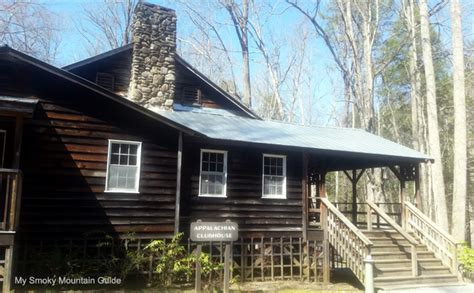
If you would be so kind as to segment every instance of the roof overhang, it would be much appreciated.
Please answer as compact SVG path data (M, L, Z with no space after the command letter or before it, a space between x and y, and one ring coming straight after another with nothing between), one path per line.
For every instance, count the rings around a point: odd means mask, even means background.
M26 98L21 98L6 96L0 96L0 113L7 113L15 115L19 115L18 114L26 116L31 116L35 109L38 102L37 98L30 97Z
M400 165L414 164L433 161L431 157L397 143L359 129L305 126L271 121L256 120L228 114L185 112L169 112L159 111L160 114L183 125L191 128L216 144L242 146L251 146L261 148L265 150L279 152L283 151L292 152L302 152L310 154L314 165L324 166L325 170L345 170Z
M42 73L49 76L53 76L61 79L72 85L76 85L84 89L93 95L103 97L110 102L121 106L141 114L154 120L169 126L177 130L190 135L199 135L201 134L187 127L181 125L157 113L143 107L96 84L65 70L58 68L6 46L0 48L0 63L3 62L9 63L15 66L19 65L24 66L30 66L38 70Z

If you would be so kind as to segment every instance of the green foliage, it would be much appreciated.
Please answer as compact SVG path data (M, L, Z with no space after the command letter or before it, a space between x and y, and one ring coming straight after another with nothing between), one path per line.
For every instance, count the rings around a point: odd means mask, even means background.
M209 283L205 284L204 285L208 288L212 288L217 286L220 281L219 275L218 273L223 270L223 263L213 261L210 255L206 253L201 253L200 257L200 261L202 274L201 273L202 279L209 281L207 282ZM195 255L193 255L194 261L194 267L195 265Z
M183 233L178 233L170 241L160 240L155 240L148 244L145 249L151 256L156 258L155 271L155 278L159 283L161 285L167 287L177 282L183 281L192 275L193 261L192 255L188 254L184 246L180 245L180 243Z
M474 249L469 247L468 245L464 243L459 249L458 254L458 258L460 265L460 267L463 273L474 273Z
M144 268L148 269L151 261L153 265L152 284L161 287L167 287L185 283L193 279L196 257L192 252L188 252L185 246L181 245L182 233L176 235L170 240L153 240L143 249L138 249L130 244L137 242L132 233L118 241L111 236L101 232L91 232L86 235L88 245L84 246L83 241L69 245L63 245L45 246L28 249L28 265L22 273L39 277L65 277L69 278L90 277L119 277L124 282L131 276L138 276ZM215 287L220 280L220 273L224 265L212 259L208 253L201 253L200 257L203 285L209 288Z
M171 241L159 240L154 240L145 247L146 254L156 259L154 269L155 273L154 278L155 283L160 286L167 287L177 283L182 283L191 278L193 274L196 263L196 256L192 253L188 253L185 247L180 245L183 234L179 233L174 236ZM208 286L212 286L216 280L217 272L222 269L222 264L212 260L210 255L205 253L201 253L200 260L203 280L208 280L209 282Z

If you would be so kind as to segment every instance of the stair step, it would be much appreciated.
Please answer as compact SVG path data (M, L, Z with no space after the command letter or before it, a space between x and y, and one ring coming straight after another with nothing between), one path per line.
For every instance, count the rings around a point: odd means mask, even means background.
M374 277L388 277L403 276L412 277L412 272L411 267L405 266L407 267L394 267L374 268ZM422 276L438 275L447 274L451 274L449 268L442 266L423 266L419 265L419 274Z
M390 286L398 285L398 286L402 285L417 284L435 284L444 283L457 282L457 277L451 274L440 274L436 275L431 275L423 276L423 275L415 277L402 276L388 277L378 277L374 278L374 283L377 288L382 288Z
M392 250L388 251L374 252L373 251L372 256L375 260L382 259L397 259L401 260L406 259L411 259L411 254L410 252L398 251L392 249ZM416 253L419 260L423 259L432 258L434 257L434 253L433 253L429 251L420 251Z
M403 238L403 237L398 231L392 230L370 230L372 231L365 230L361 230L361 232L369 238L369 239L374 238L388 237L393 238L393 237L398 238ZM416 235L412 232L407 232L409 235L414 236Z
M456 282L452 282L439 284L412 284L402 285L384 286L383 288L384 290L389 292L392 290L397 290L416 289L420 292L429 292L428 290L433 288L430 287L443 287L441 288L455 287L454 289L459 286L460 290L464 289L466 285L466 283L462 283L457 281ZM441 290L437 290L438 293ZM452 290L449 291L452 292ZM466 291L461 291L464 292Z
M401 237L367 237L375 244L395 244L393 243L400 244L405 244L403 243L409 244L409 243L405 238Z
M411 259L374 259L375 268L380 269L392 267L392 268L397 267L411 267ZM427 258L425 259L418 259L418 262L419 266L425 267L434 266L442 266L442 261L436 258Z
M374 244L374 245L371 249L372 252L389 252L393 251L398 252L404 252L411 253L411 245L407 244L407 245L387 244ZM428 248L424 245L422 246L417 246L417 252L427 252Z
M410 244L406 238L399 234L393 234L391 235L383 235L369 236L365 235L375 244L393 243L406 244Z
M411 267L386 267L382 269L374 268L374 276L377 277L387 277L404 276L408 276L408 277L412 275Z

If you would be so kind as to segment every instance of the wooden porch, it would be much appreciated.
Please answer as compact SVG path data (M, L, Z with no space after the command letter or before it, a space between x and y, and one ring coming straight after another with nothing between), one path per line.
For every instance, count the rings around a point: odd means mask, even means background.
M324 283L329 283L330 269L335 267L334 255L338 256L344 267L350 268L354 274L365 287L366 292L373 292L376 288L389 289L411 284L436 284L458 282L460 276L457 264L457 244L450 235L441 229L415 206L419 203L420 190L418 164L387 165L399 181L399 202L391 203L374 203L374 198L366 198L364 202L358 202L357 185L366 169L342 170L352 184L352 202L330 203L326 193L326 169L310 169L306 163L304 170L308 176L302 181L305 187L303 195L303 238L309 240L322 239L322 274ZM406 182L414 181L414 194L407 199ZM317 188L310 188L313 184Z

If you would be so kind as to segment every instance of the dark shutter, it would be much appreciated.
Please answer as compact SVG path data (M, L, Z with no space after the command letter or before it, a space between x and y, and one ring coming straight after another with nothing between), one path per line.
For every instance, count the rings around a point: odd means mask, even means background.
M195 103L200 104L201 100L201 90L195 87L184 87L183 92L183 101L186 103L194 104Z
M96 83L102 87L107 89L111 91L114 91L115 88L114 85L115 78L113 74L101 72L97 72L96 77Z

